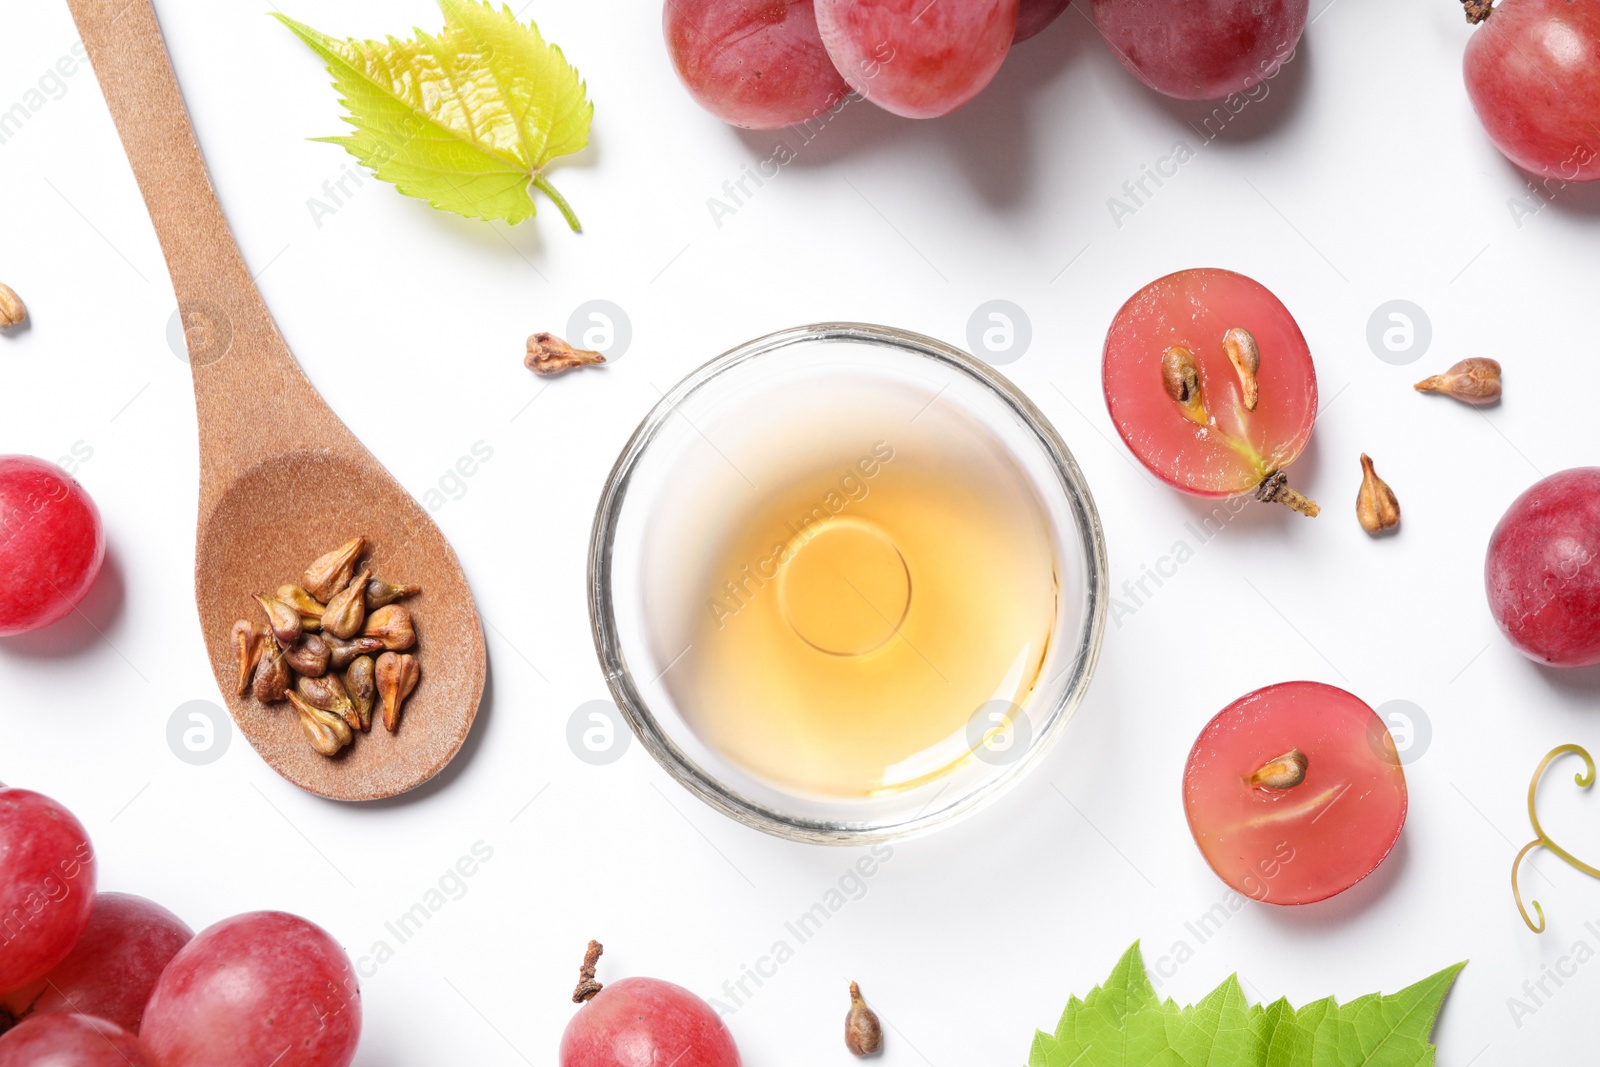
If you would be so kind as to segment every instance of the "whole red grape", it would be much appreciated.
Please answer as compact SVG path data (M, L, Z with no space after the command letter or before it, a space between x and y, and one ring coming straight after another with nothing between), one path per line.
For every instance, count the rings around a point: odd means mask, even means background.
M1014 39L1019 0L822 0L817 0L816 17L823 41L839 72L859 94L890 112L910 118L929 118L946 114L966 103L989 83L1001 65Z
M1533 660L1557 667L1581 667L1600 664L1600 467L1569 469L1541 480L1514 501L1491 535L1485 566L1485 580L1490 608L1503 633L1519 651Z
M0 991L9 993L39 980L68 955L89 922L95 898L96 864L86 830L64 806L37 793L0 786Z
M39 629L63 618L84 598L99 571L106 550L100 515L90 497L76 481L54 464L26 456L0 456L0 637Z
M137 1035L145 1008L162 972L178 951L194 937L191 929L168 910L142 897L117 893L99 893L86 928L69 955L42 980L44 988L27 1008L33 1015L79 1013L105 1019Z
M1492 8L1467 45L1464 63L1467 91L1480 121L1500 151L1524 170L1566 181L1600 180L1600 5L1590 0L1504 0Z
M773 129L815 118L837 106L850 91L821 42L812 0L665 0L663 23L669 53L678 75L698 103L729 124L753 129Z
M1072 0L1020 0L1013 44L1019 43L1034 36L1047 27L1068 8Z
M645 978L625 978L609 984L579 1009L567 1026L560 1045L560 1067L646 1067L657 1064L679 1067L740 1067L741 1059L728 1028L705 1001L682 987L660 980Z
M204 930L179 951L160 978L146 1008L140 1035L164 1067L348 1067L355 1054L361 1030L361 1007L354 968L339 944L320 928L298 917L278 912L256 912L229 918Z
M81 1014L53 1014L29 1018L0 1037L0 1067L158 1067L157 1060L139 1038L108 1021Z
M1307 20L1309 0L1091 0L1092 19L1125 67L1148 86L1171 97L1194 100L1216 100L1244 91L1274 75L1295 50Z

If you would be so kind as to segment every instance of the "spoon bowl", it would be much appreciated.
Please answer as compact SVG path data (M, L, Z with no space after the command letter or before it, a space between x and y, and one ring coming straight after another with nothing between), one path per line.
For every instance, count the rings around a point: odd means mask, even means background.
M373 800L406 792L437 774L458 753L474 722L486 678L486 648L471 593L454 551L423 509L335 416L301 371L258 292L215 197L150 0L68 0L161 243L178 300L195 388L201 454L195 595L209 658L232 717L255 749L281 775L310 792L338 800ZM288 704L265 705L235 693L237 666L230 635L235 620L262 618L250 595L296 581L313 560L359 534L367 538L375 575L423 589L405 603L416 621L421 677L392 736L379 725L331 760L311 748Z
M378 799L404 792L440 771L462 746L473 724L483 675L449 669L449 665L483 662L482 641L470 591L442 535L408 494L378 469L324 452L295 452L274 457L239 475L223 493L199 534L196 565L197 600L208 650L233 719L258 752L279 774L313 793L342 800ZM297 582L308 563L358 534L366 537L374 575L397 583L419 585L423 592L404 601L415 622L423 681L404 705L399 731L391 735L378 723L335 758L322 757L305 742L295 711L286 703L267 705L233 692L235 651L228 638L234 620L261 618L251 592L271 592L284 582ZM327 504L353 496L361 502L358 515ZM273 517L264 528L261 515Z

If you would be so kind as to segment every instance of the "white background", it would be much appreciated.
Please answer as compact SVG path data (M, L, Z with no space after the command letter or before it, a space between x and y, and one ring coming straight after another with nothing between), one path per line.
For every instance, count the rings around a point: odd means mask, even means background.
M1506 1001L1582 942L1599 948L1600 886L1546 858L1528 882L1552 918L1542 938L1522 927L1507 887L1511 855L1527 837L1526 779L1545 750L1565 741L1600 743L1597 672L1547 672L1521 659L1496 633L1481 591L1482 552L1497 516L1538 475L1596 461L1592 364L1600 189L1570 188L1520 223L1507 201L1539 204L1477 128L1459 72L1469 30L1453 0L1321 0L1295 61L1212 143L1196 131L1207 109L1159 99L1124 73L1077 9L1015 52L989 90L955 116L916 124L856 103L718 228L706 200L791 134L734 132L698 110L674 80L652 2L527 6L585 76L597 109L592 148L550 172L587 227L574 236L551 207L515 231L442 215L371 180L318 226L307 207L352 161L311 136L340 133L339 108L319 63L255 1L165 0L157 5L226 211L291 346L336 411L419 498L480 440L494 455L435 516L461 555L488 627L492 679L473 739L440 781L396 802L349 808L304 794L276 777L238 736L219 762L195 768L168 749L166 724L180 703L216 697L190 593L197 459L189 373L165 340L174 302L155 237L91 72L82 68L0 150L0 274L31 306L31 328L0 339L0 451L54 457L92 448L77 472L104 512L111 555L83 614L43 634L0 642L0 776L60 798L87 823L102 859L101 885L155 897L199 928L243 909L292 909L326 926L359 958L479 840L494 858L364 985L363 1067L552 1061L585 939L608 943L602 977L649 973L718 996L852 865L852 852L785 844L737 827L688 796L635 745L611 767L582 763L565 741L574 708L604 695L582 597L589 518L609 463L660 390L715 353L769 330L826 318L877 320L965 344L968 317L984 300L1008 298L1031 317L1032 347L1006 370L1057 423L1095 488L1119 589L1189 539L1195 558L1109 631L1096 683L1060 745L1030 779L978 818L895 849L869 886L729 1019L749 1065L839 1064L846 981L858 978L890 1026L887 1064L1022 1063L1031 1038L1141 937L1152 965L1182 938L1196 953L1162 988L1187 1003L1237 968L1254 997L1306 999L1393 989L1470 957L1436 1034L1447 1067L1568 1061L1591 1042L1600 966L1586 964L1518 1027ZM1408 768L1412 810L1398 851L1373 878L1331 902L1298 910L1248 906L1203 945L1185 928L1226 895L1187 835L1178 791L1184 756L1204 721L1247 689L1295 677L1342 684L1375 705L1402 698L1425 709L1433 739ZM1203 547L1184 529L1203 506L1146 478L1115 438L1099 393L1099 344L1118 304L1155 276L1198 264L1234 267L1267 283L1297 315L1315 354L1326 412L1294 476L1327 509L1319 520L1253 507ZM545 382L521 367L523 339L598 297L627 309L634 340L617 365ZM18 102L77 40L64 3L8 4L0 34L0 109ZM334 35L380 36L442 21L427 1L324 0L283 9ZM1411 392L1410 382L1471 354L1505 362L1508 401L1484 412ZM1368 316L1392 298L1415 301L1432 321L1432 348L1409 368L1382 363L1367 344ZM1600 856L1600 811L1558 771L1547 786L1548 822L1576 852ZM1406 508L1398 537L1368 540L1351 513L1365 449ZM1196 156L1118 227L1106 201L1180 142Z

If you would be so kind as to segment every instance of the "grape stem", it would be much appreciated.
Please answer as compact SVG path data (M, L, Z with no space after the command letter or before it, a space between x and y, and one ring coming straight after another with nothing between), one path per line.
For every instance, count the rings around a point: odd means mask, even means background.
M588 945L580 972L580 978L572 998L574 1003L583 1004L590 1000L602 990L603 985L596 980L596 966L603 952L603 946L597 941L591 940Z
M1212 433L1254 468L1260 479L1254 493L1259 501L1281 503L1308 517L1315 517L1321 512L1318 504L1288 486L1287 475L1280 469L1270 469L1263 455L1248 438L1248 415L1242 405L1236 392L1234 398L1234 415L1247 437L1242 440L1226 432L1213 419L1202 430Z
M1492 13L1494 4L1493 0L1461 0L1469 24L1476 25L1487 19Z

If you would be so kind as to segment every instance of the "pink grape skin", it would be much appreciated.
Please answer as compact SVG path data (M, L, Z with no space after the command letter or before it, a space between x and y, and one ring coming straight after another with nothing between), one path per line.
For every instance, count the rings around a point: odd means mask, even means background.
M1125 67L1150 88L1172 97L1190 100L1218 100L1244 91L1275 75L1293 52L1305 28L1310 0L1092 0L1092 19Z
M1124 442L1147 469L1172 486L1199 496L1221 497L1251 491L1267 473L1290 466L1309 441L1317 409L1317 378L1307 343L1289 310L1263 285L1241 274L1217 268L1195 268L1165 276L1140 289L1118 311L1107 334L1103 358L1103 389L1109 413ZM1210 432L1187 420L1162 386L1161 359L1173 345L1189 349L1199 366L1204 394L1218 428L1253 443L1261 453L1262 465L1254 465ZM1233 327L1243 327L1254 335L1261 357L1258 404L1254 411L1240 411L1236 373L1221 346L1222 337Z
M561 1038L559 1067L648 1067L655 1064L671 1064L675 1067L740 1067L742 1061L730 1031L709 1005L693 993L672 983L650 978L626 978L608 984L573 1016Z
M354 968L341 947L323 929L295 916L274 912L256 912L229 918L202 931L180 951L162 975L145 1011L141 1035L163 1067L346 1067L354 1058L361 1030L361 1009Z
M35 792L0 786L0 991L8 993L38 981L68 955L89 922L95 897L96 865L88 835L82 825L64 806Z
M138 896L116 893L99 893L87 927L69 955L44 978L48 984L31 1006L32 1015L82 1013L109 1021L137 1035L145 1007L163 971L179 950L193 938L193 931L166 908Z
M1019 43L1033 37L1046 28L1070 6L1071 0L1020 0L1013 40L1013 44Z
M775 129L816 117L836 107L850 91L821 42L812 0L666 0L663 16L664 32L673 66L692 96L704 108L731 125L754 129Z
M1485 582L1490 609L1498 625L1513 646L1532 660L1556 667L1584 667L1600 664L1600 467L1570 469L1542 479L1515 500L1492 532L1485 565Z
M139 1038L110 1022L80 1014L53 1014L28 1018L0 1038L0 1067L159 1067L156 1058Z
M1566 181L1600 180L1600 5L1587 0L1503 0L1473 34L1465 50L1464 69L1468 95L1482 125L1500 151L1525 171Z
M822 38L840 73L860 95L892 113L911 118L931 118L946 114L968 102L989 83L1005 58L1015 33L1019 0L821 0L817 0L816 15Z
M53 464L27 456L0 456L0 637L38 630L68 615L88 592L104 560L105 542L99 511L83 488L63 470Z

